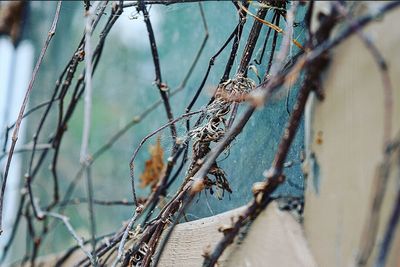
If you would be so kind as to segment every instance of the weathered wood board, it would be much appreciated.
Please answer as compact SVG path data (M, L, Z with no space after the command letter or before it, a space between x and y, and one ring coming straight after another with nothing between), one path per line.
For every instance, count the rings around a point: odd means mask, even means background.
M385 108L382 78L377 65L361 40L355 35L334 50L330 68L323 81L325 100L321 102L315 102L315 106L305 117L311 124L305 135L310 136L311 154L315 154L315 161L306 168L309 174L306 195L304 223L307 239L318 264L325 267L334 266L352 266L359 246L362 232L371 204L371 193L374 189L373 182L376 167L383 159L383 121ZM392 137L399 133L400 129L400 30L397 26L400 20L400 10L395 10L368 26L364 31L375 43L387 62L394 90L392 98L394 108L392 121L393 125ZM383 229L387 224L389 213L392 208L396 191L399 185L398 176L394 166L387 188L387 194L382 205L377 241L367 266L372 265L383 234ZM398 230L387 266L400 266L400 234ZM357 7L359 13L376 10L377 5L386 3L364 2ZM323 3L318 2L317 7L322 8Z
M235 244L231 245L223 255L219 262L220 266L232 266L239 267L252 266L256 267L261 266L310 267L317 266L315 263L303 234L303 230L301 226L290 213L279 210L276 203L272 202L265 211L262 212L258 218L252 225L247 233L247 237L242 241L240 245ZM238 216L244 207L243 207L214 216L186 223L178 224L174 230L159 262L159 266L166 267L176 267L201 266L203 261L202 255L205 249L210 249L219 241L223 234L218 231L219 226L230 224L233 217ZM54 264L60 256L56 256L43 258L37 266L54 266ZM65 262L65 266L72 266L84 256L79 251ZM130 243L128 240L126 247L129 247ZM115 253L111 258L117 254Z

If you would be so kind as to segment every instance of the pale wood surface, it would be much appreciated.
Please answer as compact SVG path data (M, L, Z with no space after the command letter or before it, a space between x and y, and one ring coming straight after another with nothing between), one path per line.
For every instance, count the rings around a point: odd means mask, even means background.
M252 225L246 237L240 245L236 244L232 245L223 255L219 262L220 266L252 266L256 267L260 266L300 266L309 267L316 266L306 243L301 226L289 213L280 211L277 207L276 203L273 202L258 218ZM178 225L177 229L171 237L170 242L162 256L160 263L162 267L183 266L201 266L203 259L201 254L209 244L212 248L222 235L216 230L222 225L229 225L232 217L237 216L243 208L239 208L216 216Z
M278 210L275 203L272 203L257 219L253 224L246 238L240 246L235 246L228 257L226 262L223 266L263 266L306 267L310 267L317 266L305 240L302 227L289 213Z
M311 148L316 157L316 162L320 169L319 177L312 178L312 167L308 165L309 178L306 195L304 224L307 238L316 260L320 266L351 266L355 257L361 236L361 230L367 217L375 169L382 160L383 121L384 113L382 80L378 68L371 55L357 36L354 36L334 50L332 63L323 83L326 96L324 101L316 103L313 111L306 115L306 120L313 118L310 130L306 135L311 134ZM396 10L386 15L383 20L378 20L366 28L365 33L371 37L387 61L394 89L393 136L400 131L400 28L397 26L400 20L400 10ZM381 220L378 235L378 241L372 254L375 255L382 238L382 231L387 222L389 211L392 207L395 191L398 185L398 177L395 170L388 183L386 199L384 199ZM398 232L387 266L399 266L400 237ZM378 3L368 2L359 7L360 13L368 10ZM320 184L318 194L315 190L318 179ZM368 267L374 262L369 261ZM321 3L317 1L317 8Z
M240 245L236 244L231 245L219 262L219 266L245 267L250 266L254 267L275 266L289 267L294 266L312 267L316 265L308 248L301 225L287 212L280 211L275 202L272 202L265 211L263 211L247 232L247 236ZM218 228L223 225L229 225L232 219L240 214L244 207L242 207L215 216L177 225L165 249L159 263L159 266L166 267L184 267L201 266L203 261L202 255L205 249L209 249L213 246L220 240L222 233L218 232ZM49 257L43 258L39 266L53 266L58 256ZM74 266L78 259L82 259L82 253L78 252L77 255L72 256L65 264L65 266ZM130 242L127 242L128 249Z

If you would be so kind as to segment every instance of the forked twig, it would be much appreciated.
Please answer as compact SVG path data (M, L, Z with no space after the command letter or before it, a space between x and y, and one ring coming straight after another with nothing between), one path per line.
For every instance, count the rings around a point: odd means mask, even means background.
M78 235L70 223L68 217L56 213L50 212L46 212L45 215L61 220L62 222L66 227L70 234L71 234L78 244L80 248L91 262L93 266L96 266L97 264L96 260L92 255L85 247L85 245L83 239L80 237Z

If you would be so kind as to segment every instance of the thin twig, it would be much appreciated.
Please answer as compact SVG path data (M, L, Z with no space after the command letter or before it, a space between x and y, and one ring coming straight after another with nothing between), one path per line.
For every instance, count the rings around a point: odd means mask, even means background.
M134 204L134 202L129 201L125 199L121 200L109 200L111 201L105 200L93 199L93 204L103 206L133 206ZM83 203L87 203L89 200L86 198L74 198L67 201L60 202L59 205L61 207L71 205L78 205Z
M96 227L93 200L93 190L90 163L89 140L90 136L92 101L92 72L93 74L92 59L93 53L91 45L91 40L93 29L92 25L95 19L94 14L100 2L96 1L86 12L85 43L84 52L85 50L85 87L84 108L83 129L81 151L80 160L81 164L85 166L85 173L87 184L88 206L91 235L92 254L94 261L94 265L97 266L96 245ZM102 6L106 6L107 2Z
M263 24L260 21L256 20L253 23L253 24L246 43L240 63L238 68L237 75L247 77L247 72L249 65L251 59L258 40L259 35ZM236 117L239 104L238 102L234 102L230 116L227 123L227 128L231 127ZM264 19L267 14L268 9L260 8L257 13L257 17Z
M157 46L152 26L147 9L143 1L139 1L138 10L142 12L144 16L144 22L145 22L149 38L152 56L155 69L155 73L156 77L155 79L155 83L159 90L164 105L168 120L171 122L173 121L173 116L169 100L169 97L167 93L168 87L167 85L163 84L162 80L161 71ZM177 132L174 123L170 124L170 129L172 137L173 143L173 149L174 149L177 136Z
M127 225L122 237L122 238L119 244L117 257L116 258L112 265L112 267L114 267L120 262L122 257L124 253L124 248L126 241L128 237L129 232L132 228L132 227L136 220L139 214L141 213L142 209L141 207L137 207L135 212L134 214Z
M76 241L81 249L93 265L96 266L96 260L92 255L85 247L83 239L80 237L78 235L70 223L68 217L56 213L50 212L46 212L45 215L61 220L62 222L66 227L69 232L73 237Z

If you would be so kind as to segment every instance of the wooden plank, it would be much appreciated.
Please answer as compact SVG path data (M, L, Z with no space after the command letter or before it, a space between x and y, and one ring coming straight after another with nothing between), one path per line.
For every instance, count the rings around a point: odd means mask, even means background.
M323 82L324 91L326 96L324 101L315 103L313 112L310 108L306 118L306 125L311 124L306 131L311 150L306 154L314 156L313 162L309 162L307 170L309 174L305 200L304 226L311 249L319 265L324 267L335 266L353 266L356 254L360 243L362 232L370 207L371 194L375 188L373 181L376 167L383 159L382 149L383 145L384 92L381 75L371 55L359 38L355 35L335 49L330 67ZM400 28L392 26L399 22L400 10L396 10L368 26L363 32L372 39L387 61L394 89L393 102L393 127L392 138L400 131ZM398 185L398 178L394 169L389 180L386 197L383 202L377 241L367 266L372 266L383 235ZM400 230L399 228L387 266L399 266ZM388 3L364 2L354 7L358 14L376 10L376 6ZM315 7L325 11L327 2L317 2Z
M241 240L240 244L236 243L231 245L228 249L222 256L218 266L233 266L238 267L243 266L259 266L312 267L316 265L305 240L302 227L289 213L280 210L274 201L260 215L247 231L245 239ZM229 225L232 219L240 214L244 207L243 207L210 217L186 223L178 224L174 230L159 262L159 266L166 267L178 267L201 266L203 261L202 255L205 249L210 249L219 241L222 235L217 229L223 225ZM40 261L39 266L53 266L59 256L45 257ZM78 252L65 262L65 266L72 266L82 258L82 253ZM129 248L132 241L128 241L125 247ZM115 253L111 258L115 257ZM113 262L110 258L109 262Z

